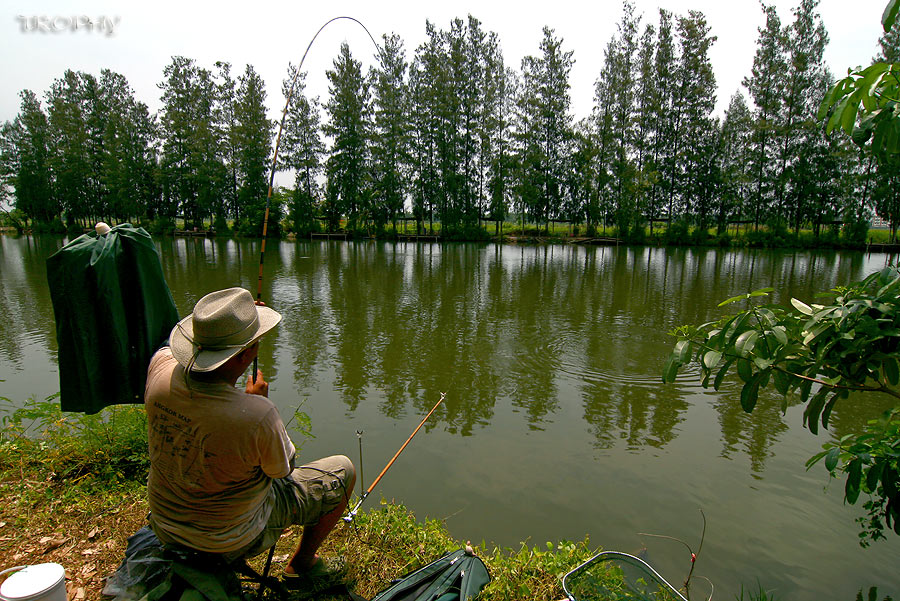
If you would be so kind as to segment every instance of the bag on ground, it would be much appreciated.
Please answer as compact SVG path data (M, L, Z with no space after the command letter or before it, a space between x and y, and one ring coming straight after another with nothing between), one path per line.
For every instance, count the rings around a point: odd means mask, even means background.
M461 549L447 554L440 558L400 579L396 580L387 588L375 596L371 601L466 601L475 597L491 580L486 567L481 559Z

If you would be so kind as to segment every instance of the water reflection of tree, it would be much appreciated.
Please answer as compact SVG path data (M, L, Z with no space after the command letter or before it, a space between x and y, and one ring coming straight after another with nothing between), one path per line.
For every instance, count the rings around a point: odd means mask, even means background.
M868 421L877 419L886 411L894 407L897 400L887 395L868 393L856 393L845 399L839 400L834 407L829 420L829 431L834 438L838 439L847 434L856 434L863 431Z
M563 315L559 310L558 287L560 270L557 265L549 265L549 256L554 247L545 247L530 254L531 260L522 260L515 268L508 270L509 276L507 287L511 292L508 304L505 332L511 346L512 361L509 367L509 394L513 406L524 410L530 429L539 429L547 414L556 411L558 404L556 378L560 363L561 345L557 343L560 335L559 322Z
M766 460L773 455L772 447L789 428L782 413L782 397L769 391L760 395L752 415L745 412L740 403L741 382L723 382L718 394L714 395L713 407L718 414L723 446L720 456L727 458L740 451L746 453L749 459L752 472L758 477L764 472Z
M325 309L319 284L319 256L310 252L318 247L310 248L310 244L294 245L283 244L279 248L279 264L285 274L279 279L277 310L282 314L283 319L277 334L279 343L290 351L294 368L294 384L299 389L313 389L315 385L315 369L324 359L327 354Z
M333 329L329 333L329 344L334 350L336 380L335 385L341 392L345 403L350 410L355 410L364 397L369 383L371 345L373 341L370 322L372 305L368 297L372 287L372 271L369 264L370 256L364 245L341 245L341 253L330 252L326 258L326 268L328 280L329 302Z
M57 348L54 318L46 273L46 259L62 247L67 239L57 236L20 236L14 237L3 235L0 239L0 270L2 281L0 288L0 313L4 316L0 321L0 357L9 365L21 369L23 365L25 342L37 340L50 351L51 360L55 362Z
M428 411L442 392L448 392L447 399L430 425L442 420L450 431L469 435L475 425L489 423L497 396L499 379L492 362L499 334L490 328L478 293L483 275L476 246L458 246L449 251L436 246L396 244L324 246L327 295L317 297L322 306L316 310L328 332L327 340L335 370L336 384L349 410L354 411L367 397L371 386L383 393L379 412L394 419L403 416L409 403L416 412Z
M417 308L412 319L410 363L411 373L425 394L420 411L428 410L441 390L449 394L441 413L449 431L469 436L475 426L489 424L497 398L499 377L494 362L501 334L490 328L483 296L478 293L484 283L483 247L471 245L442 246L439 256L428 252L417 252L408 283Z
M622 249L612 253L602 252L585 262L577 293L586 300L585 329L591 333L584 344L584 354L582 395L585 421L590 424L597 448L605 449L614 446L617 440L624 440L628 449L637 449L645 445L662 447L675 438L675 428L683 419L688 407L683 391L677 387L664 387L659 384L660 361L646 353L648 348L655 348L664 341L665 304L680 301L661 296L665 279L673 274L654 263L652 249ZM684 276L678 273L675 280L682 280ZM575 323L580 323L583 318L577 317Z

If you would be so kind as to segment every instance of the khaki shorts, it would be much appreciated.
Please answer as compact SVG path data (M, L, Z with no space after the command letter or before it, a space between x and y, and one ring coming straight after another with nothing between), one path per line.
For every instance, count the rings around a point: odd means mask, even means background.
M276 543L284 531L291 525L311 526L317 523L321 517L337 508L344 499L349 500L350 491L346 488L355 476L355 469L351 461L344 455L336 455L318 460L294 469L287 477L274 480L272 489L273 507L266 528L248 545L242 549L224 554L226 561L233 561L242 557L250 557L266 551Z

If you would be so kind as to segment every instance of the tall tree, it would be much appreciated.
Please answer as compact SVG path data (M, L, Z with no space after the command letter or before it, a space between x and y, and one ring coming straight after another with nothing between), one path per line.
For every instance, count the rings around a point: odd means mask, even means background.
M133 90L123 75L104 69L98 82L103 105L107 110L102 148L101 182L103 186L109 216L118 221L139 217L155 204L157 192L156 185L156 125L146 105L135 99Z
M787 58L787 70L784 74L780 111L777 117L777 148L774 199L776 213L798 231L807 212L802 207L810 201L794 168L801 161L806 167L811 163L815 154L823 152L827 145L815 119L816 111L830 83L825 73L824 52L828 37L821 19L816 11L819 0L802 0L794 11L795 19L780 38L785 45L784 53Z
M894 23L890 29L884 33L879 39L879 46L880 52L873 60L873 62L900 63L900 21Z
M900 166L896 157L884 158L878 165L870 153L860 152L860 165L858 172L862 181L862 200L866 201L867 191L872 190L875 212L889 223L891 241L897 240L897 230L900 225ZM879 38L879 53L873 58L873 62L900 63L900 20Z
M6 121L0 127L0 204L14 207L15 189L14 183L20 159L19 155L18 132L14 122Z
M389 222L393 222L395 230L397 217L403 214L407 186L406 181L410 156L409 150L408 87L406 80L407 63L402 42L398 35L383 36L383 45L378 57L379 61L378 69L374 69L370 78L373 82L373 124L371 152L374 197L378 203L372 215L378 228Z
M164 70L164 81L158 86L162 89L160 123L162 135L161 174L163 197L160 208L163 216L173 218L180 212L186 221L198 226L220 206L226 179L226 170L222 155L222 135L215 119L217 92L213 76L207 69L199 67L192 59L176 56Z
M214 228L219 231L227 230L227 220L229 216L237 218L241 215L239 200L239 126L237 118L237 83L231 75L231 63L218 61L214 64L217 70L216 99L213 122L222 143L221 156L225 171L225 178L223 182L221 203L216 205Z
M610 92L612 107L612 115L613 149L611 155L612 199L615 215L615 222L619 231L626 237L634 224L643 227L635 197L637 173L631 156L635 143L635 128L636 56L638 45L637 34L640 18L634 15L634 5L627 0L623 4L623 15L618 25L615 48L612 57L606 57L613 62L610 69L613 75Z
M752 122L752 116L743 95L738 91L732 97L722 122L719 162L722 175L722 188L717 200L716 215L717 232L721 234L725 232L730 218L741 213L747 202L750 184L750 176L748 164L749 140Z
M694 213L700 231L708 228L711 209L710 183L718 177L711 174L715 169L711 155L715 150L717 136L716 126L711 117L715 104L716 82L708 52L717 37L712 35L703 13L691 10L687 17L678 17L678 28L680 47L677 88L673 107L677 114L674 137L674 155L677 159L670 164L670 172L680 195L681 207Z
M283 93L287 99L290 93L289 86L296 80L282 136L281 150L279 155L280 169L294 170L294 189L290 203L290 215L295 233L304 234L316 230L316 214L321 198L321 191L318 181L323 169L322 159L326 149L320 134L321 128L320 105L318 98L308 99L304 93L306 72L296 75L297 67L289 64L288 74L283 84Z
M483 129L482 155L487 167L488 204L487 211L489 218L495 222L495 233L501 236L503 223L508 215L512 186L513 163L512 142L512 121L516 84L515 71L504 66L502 55L497 44L488 52L487 61L484 128Z
M332 138L330 155L326 162L326 188L325 213L331 228L336 228L342 214L347 216L349 228L353 229L361 225L361 221L368 218L369 207L367 203L369 175L367 168L369 145L369 86L361 71L361 63L352 58L348 44L342 43L338 58L333 61L333 70L326 71L329 82L329 99L325 107L329 118L324 128L325 133Z
M743 79L743 85L747 88L754 105L750 160L755 189L751 197L748 216L757 228L773 201L775 186L776 163L774 153L777 120L781 110L782 101L781 82L782 75L787 69L781 22L774 6L762 4L766 19L765 26L758 29L757 47L750 76Z
M654 197L653 189L659 177L659 170L653 156L654 138L658 133L654 117L660 113L658 106L661 101L658 84L654 74L655 42L656 28L651 24L647 24L641 37L638 53L636 92L634 114L634 138L633 149L636 172L639 179L638 188L640 195L637 199L637 208L649 221L651 234L653 230L653 221L657 216L658 207L652 201Z
M650 130L651 148L651 161L656 173L650 182L647 198L647 213L650 220L662 215L664 207L670 197L671 177L664 177L667 164L671 164L674 150L675 114L673 103L675 83L676 49L673 28L673 13L660 8L653 68L655 93L652 104L647 108L652 125ZM669 211L664 217L671 223L675 216Z
M562 38L556 38L552 29L544 26L539 57L527 56L522 60L523 83L520 93L518 117L519 125L519 137L520 167L523 171L520 186L524 205L532 220L538 224L546 224L549 231L549 221L559 214L562 204L562 195L567 166L566 150L572 135L572 121L569 76L573 64L572 51L562 51Z
M265 217L272 134L272 125L266 114L266 94L262 79L255 71L251 65L246 65L244 73L238 78L238 91L235 106L236 134L238 152L237 159L237 169L239 181L238 199L241 212L246 221L244 227L249 234L262 235ZM274 194L273 199L269 204L268 231L278 236L282 211L280 203L274 201Z
M91 144L88 131L86 103L83 84L86 74L67 70L62 77L54 81L47 95L48 113L52 153L49 164L53 172L61 210L65 212L70 222L99 215L96 202L97 174L94 169L94 160L90 153Z
M441 193L438 166L438 141L440 124L437 107L437 99L438 95L436 83L442 67L441 49L437 31L432 23L426 21L426 41L417 49L415 59L410 69L410 118L412 126L411 148L412 154L412 197L413 213L417 221L417 231L424 231L424 223L427 216L429 228L433 232L433 215L439 205Z
M593 122L588 118L580 121L575 125L569 156L568 169L565 188L565 194L562 212L563 216L575 225L579 225L585 221L591 224L590 215L595 215L597 210L597 187L596 189L598 163L597 158L597 137L593 129Z
M4 124L2 132L2 147L0 151L0 175L4 196L9 193L15 198L14 206L33 221L47 223L60 216L61 207L55 195L51 167L51 141L48 119L35 93L24 89L20 94L21 101L19 114L13 121Z

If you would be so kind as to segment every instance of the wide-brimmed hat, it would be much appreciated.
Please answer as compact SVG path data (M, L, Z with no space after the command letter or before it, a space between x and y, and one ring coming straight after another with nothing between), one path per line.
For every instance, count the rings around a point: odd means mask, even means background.
M250 292L241 288L231 288L207 294L196 303L193 313L177 323L170 333L169 342L173 355L178 362L190 370L201 372L212 371L260 338L281 321L281 315L268 307L256 305Z

